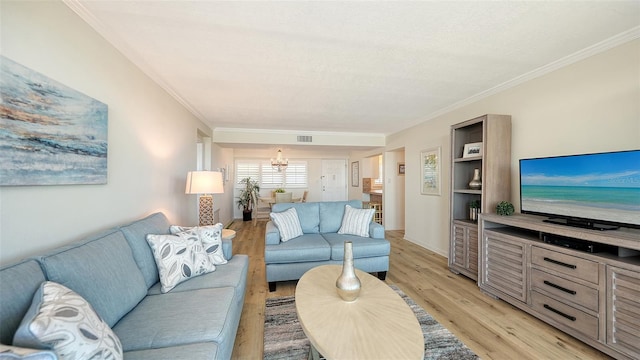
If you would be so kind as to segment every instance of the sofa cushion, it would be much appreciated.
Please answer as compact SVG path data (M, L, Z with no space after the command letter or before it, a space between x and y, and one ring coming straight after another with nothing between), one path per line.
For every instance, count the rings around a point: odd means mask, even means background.
M278 245L265 245L265 263L291 263L330 260L331 250L330 246L321 234L305 234L301 236Z
M135 261L131 250L122 232L114 230L100 235L83 242L77 243L55 250L51 254L43 256L40 260L48 279L63 285L76 292L90 303L99 315L109 326L113 326L118 320L132 309L143 299L147 292L147 288L142 274Z
M170 292L162 295L148 296L134 309L121 320L113 329L116 334L121 340L124 351L147 349L214 341L219 343L223 340L227 341L231 330L235 333L235 329L229 329L232 325L229 320L233 311L239 311L233 301L235 294L234 289L229 287L177 292Z
M319 203L320 216L319 231L321 233L337 233L340 228L341 227L346 205L350 205L351 207L359 209L362 208L362 202L358 200L352 200L348 201L324 202Z
M225 287L234 287L238 291L244 292L246 285L248 266L248 256L241 254L235 256L224 265L215 266L217 271L192 278L187 281L181 283L171 290L172 293L176 292L187 291L210 288ZM157 295L162 294L161 289L161 283L158 283L149 289L148 295Z
M375 209L356 209L346 204L341 226L337 233L340 234L354 235L364 237L369 237L369 225L372 221Z
M128 360L172 360L179 359L200 360L205 360L218 359L218 345L214 342L207 342L203 343L198 343L160 348L140 350L125 352L125 358Z
M227 260L224 254L222 240L222 235L223 223L216 223L218 224L208 226L188 227L174 225L170 226L170 231L172 235L192 229L196 231L202 243L211 263L215 265L226 264Z
M304 234L308 234L319 233L320 214L319 211L319 203L309 202L311 203L279 203L273 204L272 212L281 212L292 208L296 209L301 227Z
M2 300L0 306L0 342L4 344L11 344L14 334L27 311L30 307L35 293L43 282L46 280L45 275L37 261L33 260L26 260L0 269L0 294L2 294Z
M365 238L363 237L352 235L341 235L334 233L332 234L328 233L322 235L331 246L331 259L340 261L344 259L344 241L352 241L353 245L353 253L354 259L358 258L362 258L382 256L388 256L390 253L390 244L388 240L384 239Z
M298 217L297 212L295 208L291 208L279 213L272 212L270 215L270 218L279 230L282 242L285 242L300 236L304 234L303 233Z
M56 360L58 359L55 353L51 351L47 350L34 349L11 346L0 344L0 360Z
M217 268L211 263L195 228L187 231L180 232L175 235L157 235L151 234L147 235L147 241L152 249L159 273L161 285L161 290L164 294L180 283L194 277L214 271Z
M105 322L101 319L88 302L76 293L62 285L50 281L43 282L34 296L32 304L20 325L14 337L14 344L20 346L53 350L59 357L66 360L103 359L111 359L115 360L123 358L121 343L117 337Z
M132 250L134 258L144 277L147 289L159 281L159 274L152 251L146 240L146 235L151 234L169 234L169 230L170 224L165 215L161 213L155 213L144 218L121 227L120 229L124 234Z

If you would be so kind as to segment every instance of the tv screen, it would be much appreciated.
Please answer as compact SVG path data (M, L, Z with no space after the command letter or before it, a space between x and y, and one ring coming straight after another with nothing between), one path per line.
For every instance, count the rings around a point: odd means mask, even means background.
M640 150L527 159L520 159L520 182L521 212L559 218L573 222L578 226L591 227L599 224L640 228ZM606 230L606 227L595 227Z

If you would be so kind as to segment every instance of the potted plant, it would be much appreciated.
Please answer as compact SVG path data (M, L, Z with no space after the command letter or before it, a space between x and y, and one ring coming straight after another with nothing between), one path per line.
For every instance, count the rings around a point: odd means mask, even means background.
M469 211L470 220L475 221L479 220L478 219L478 214L480 213L481 201L479 200L472 200L469 205L469 207L470 213Z
M504 216L509 216L513 214L515 210L513 205L509 202L505 201L502 201L497 205L496 210L497 214Z
M278 188L274 190L274 193L284 193L287 191L283 188Z
M253 207L255 205L253 201L254 197L254 194L256 199L259 195L260 188L258 182L249 177L242 179L239 183L245 186L243 188L240 192L237 203L237 206L243 210L243 221L250 221Z

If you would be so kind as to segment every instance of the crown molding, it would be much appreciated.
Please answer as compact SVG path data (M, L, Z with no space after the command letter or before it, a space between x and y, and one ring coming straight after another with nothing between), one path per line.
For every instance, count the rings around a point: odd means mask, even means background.
M187 101L183 98L156 73L148 63L119 36L113 32L110 28L106 26L99 20L88 10L84 6L79 0L63 0L61 1L73 11L109 43L118 51L123 54L126 59L132 63L161 88L165 91L192 114L201 121L210 126L205 117L198 111Z
M585 59L636 39L640 38L640 25L633 28L567 56L512 79L458 102L437 111L427 116L427 120L421 120L412 125L415 126L475 102L519 85Z

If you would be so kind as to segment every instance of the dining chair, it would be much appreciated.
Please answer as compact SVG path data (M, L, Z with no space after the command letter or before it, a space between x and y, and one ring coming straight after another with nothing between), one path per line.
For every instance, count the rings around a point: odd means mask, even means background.
M276 193L275 196L275 202L278 203L288 203L292 202L292 193L290 192L286 192L288 193Z
M309 190L305 190L303 193L302 198L301 196L300 202L305 203L307 199L308 191Z
M252 194L253 204L253 215L252 213L253 221L253 225L256 226L259 218L268 218L271 211L271 208L269 202L262 200L254 193Z

